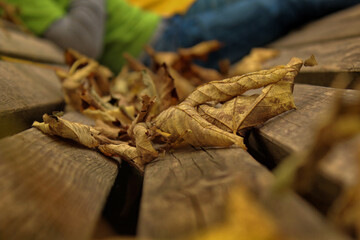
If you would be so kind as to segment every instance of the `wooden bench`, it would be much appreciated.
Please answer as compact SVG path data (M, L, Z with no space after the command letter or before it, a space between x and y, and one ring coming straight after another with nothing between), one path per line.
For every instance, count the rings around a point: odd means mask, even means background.
M136 237L148 239L180 239L225 222L229 194L233 188L240 185L249 191L272 219L277 227L285 237L293 239L350 239L336 228L317 210L324 212L339 193L342 187L351 185L358 173L351 169L345 174L337 169L344 157L337 153L323 169L330 191L325 188L308 201L293 192L274 194L271 188L275 178L270 170L292 153L302 151L308 147L319 121L326 112L338 91L342 91L351 100L358 93L354 90L338 90L314 85L328 85L335 75L340 72L352 73L353 87L358 81L356 77L358 73L356 54L360 53L356 48L356 40L359 36L357 18L360 8L354 7L311 24L270 45L280 50L280 58L269 61L266 66L286 63L291 56L308 57L309 53L316 55L320 66L304 69L297 80L313 85L295 84L294 93L297 110L284 113L253 130L248 141L249 153L239 148L218 149L214 148L186 148L174 150L146 165L144 179L137 175L125 164L118 160L108 158L71 141L45 135L35 129L30 128L32 121L41 119L42 113L63 110L64 102L60 84L52 70L45 66L18 62L0 61L0 192L0 239L98 239L125 233L134 233L137 226ZM62 52L49 42L8 27L0 32L0 55L34 61L50 66L63 64ZM64 118L92 125L92 121L75 112L67 112ZM102 233L108 225L99 230L99 223L103 225L102 214L114 228ZM330 202L318 202L321 196ZM333 46L343 46L336 53ZM347 32L336 31L346 26ZM323 28L331 22L331 30ZM139 196L142 190L141 203Z
M52 69L54 65L61 66L64 62L63 52L48 41L31 36L12 28L7 28L0 31L0 57L16 57L27 60L32 60L31 64L16 60L6 61L0 61L0 137L5 137L0 140L0 210L0 239L88 239L92 237L108 198L110 192L115 183L117 188L116 192L130 191L123 185L116 183L116 178L125 179L130 175L119 168L119 163L99 153L90 150L70 141L63 141L56 137L47 136L30 126L34 120L40 120L43 114L64 109L64 99L59 80ZM66 119L89 124L93 122L76 112L70 112L65 115ZM120 197L118 204L119 214L126 201L125 197Z

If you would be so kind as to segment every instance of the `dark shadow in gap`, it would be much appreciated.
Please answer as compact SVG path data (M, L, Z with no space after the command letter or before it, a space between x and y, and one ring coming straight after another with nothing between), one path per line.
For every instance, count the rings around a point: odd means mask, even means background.
M143 176L140 176L136 171L136 170L123 161L120 166L118 174L115 182L110 193L103 211L103 216L109 223L116 232L117 234L124 235L130 235L134 236L136 233L141 197L143 181Z

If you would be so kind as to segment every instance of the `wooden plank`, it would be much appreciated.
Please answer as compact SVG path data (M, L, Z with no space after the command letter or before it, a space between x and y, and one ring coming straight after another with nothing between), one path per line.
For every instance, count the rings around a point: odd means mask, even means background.
M60 81L52 70L42 68L30 65L4 62L0 60L0 138L23 130L29 128L34 120L39 120L44 113L62 109L64 105L64 99Z
M293 57L299 57L303 59L308 59L312 54L317 58L318 65L313 67L304 67L294 82L300 83L304 83L323 86L330 86L334 78L340 73L348 73L353 81L352 86L360 82L359 78L360 74L360 36L358 37L344 39L328 42L310 44L287 49L279 48L280 52L280 56L267 62L265 65L266 68L278 65L282 65L287 62Z
M0 239L86 239L90 238L117 173L117 164L113 161L94 151L87 149L73 142L45 135L33 128L13 136L0 140L0 235ZM73 113L65 115L67 119L89 123L78 114Z
M50 41L43 39L37 37L17 30L12 27L8 27L7 28L8 24L4 24L4 20L0 23L5 27L0 29L0 55L3 55L42 62L51 63L64 64L64 55L62 50Z
M285 113L270 120L261 127L254 129L250 137L249 142L251 148L257 156L257 158L272 162L276 164L280 162L287 156L295 152L300 152L308 149L312 143L316 130L325 114L330 109L336 94L340 92L345 93L346 100L351 101L360 92L353 90L344 90L314 86L297 84L294 90L294 99L298 110L296 110ZM314 191L316 195L307 196L323 211L327 211L327 209L338 194L342 186L348 186L353 183L358 174L356 168L353 167L356 161L355 156L350 156L351 151L346 151L351 144L347 147L341 147L333 151L324 161L321 170L323 174L317 181ZM359 144L359 140L355 143Z
M246 151L238 148L228 149L204 149L200 150L188 149L177 150L148 164L145 170L143 193L140 212L138 230L138 236L148 239L171 239L178 238L182 239L188 234L220 222L224 219L224 213L227 195L230 187L235 183L240 183L255 193L257 197L274 218L283 233L292 239L341 239L343 238L327 225L318 214L299 198L292 194L280 196L269 193L273 177L270 172L253 159Z
M356 5L356 6L334 13L325 17L321 19L310 23L299 29L293 31L286 36L276 41L269 45L270 47L277 48L290 48L299 47L299 45L305 45L311 43L315 43L326 42L335 40L344 39L355 37L360 37L360 5Z

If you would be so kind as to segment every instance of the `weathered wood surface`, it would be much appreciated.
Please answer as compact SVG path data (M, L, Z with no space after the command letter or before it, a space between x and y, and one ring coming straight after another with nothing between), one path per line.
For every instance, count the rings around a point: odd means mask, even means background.
M86 239L90 238L117 173L117 164L113 161L94 151L84 148L73 142L45 135L36 129L33 128L13 136L0 140L0 239ZM66 114L66 119L88 123L78 113Z
M20 31L16 30L12 27L7 27L8 25L2 22L3 28L0 28L0 55L3 55L42 62L51 63L64 64L64 55L61 49L51 42Z
M62 109L64 105L64 98L61 88L61 84L58 78L52 70L24 64L11 63L0 61L0 138L23 130L29 128L34 120L39 120L44 113Z
M328 42L311 44L289 49L280 49L280 56L267 62L265 65L266 68L278 65L282 65L287 62L294 56L299 57L305 60L313 54L317 58L318 65L313 67L304 67L295 81L298 83L309 83L315 85L330 86L334 78L340 73L348 73L351 77L353 81L353 84L359 83L360 73L360 37L345 39Z
M306 85L296 84L294 90L294 99L298 110L287 112L268 121L264 125L253 130L249 142L250 146L256 153L259 159L276 163L280 162L288 155L308 149L312 143L317 129L334 102L336 95L340 92L345 93L345 99L351 101L360 92L353 90L344 90L329 88ZM321 199L315 199L328 202L322 202L324 210L326 211L327 204L331 204L333 198L337 196L339 190L337 186L348 185L353 183L358 173L355 167L355 156L351 156L351 151L346 151L347 147L341 147L334 150L324 161L321 170L325 177L331 181L322 186L330 189L318 189L317 195L320 196L320 192L327 195L322 195Z
M226 199L230 187L235 183L240 183L256 194L260 201L275 219L276 223L284 234L292 239L339 239L343 238L323 222L316 212L299 198L292 194L282 196L269 194L273 177L270 172L258 163L244 150L236 148L228 149L206 149L200 150L188 149L178 150L154 161L147 165L145 171L143 193L140 212L138 230L138 236L150 239L171 239L178 238L183 239L186 235L203 228L220 222L224 219Z
M353 82L349 88L352 88L355 84L360 82L360 63L359 59L360 53L360 5L338 12L311 23L301 28L294 31L282 38L269 45L269 47L280 50L280 56L265 63L266 68L278 65L282 65L287 62L293 57L298 57L306 59L313 54L316 58L319 65L314 67L304 68L302 70L296 79L296 83L305 83L323 86L330 86L334 78L340 73L348 73L351 77Z
M356 37L360 37L360 4L355 6L341 11L336 12L321 19L310 23L306 25L299 29L294 30L286 36L270 44L269 46L275 48L295 48L301 45L306 45L312 43L328 42L333 40L346 39Z

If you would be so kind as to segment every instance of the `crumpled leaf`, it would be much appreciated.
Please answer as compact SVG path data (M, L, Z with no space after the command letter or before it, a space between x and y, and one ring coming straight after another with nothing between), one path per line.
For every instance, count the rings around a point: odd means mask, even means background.
M93 109L87 108L89 109L85 109L82 113L87 116L91 118L96 120L97 119L101 120L105 122L116 122L116 121L120 122L121 126L128 126L132 123L133 119L128 116L129 115L123 113L120 108L118 108L110 110L105 110Z
M142 174L144 173L144 165L141 154L136 148L131 146L126 143L121 143L123 144L108 144L100 145L98 148L101 152L107 156L118 157L119 157L126 160L130 165L134 167Z
M260 114L263 118L259 121L264 121L272 117L278 112L282 112L291 109L295 107L291 96L293 79L299 71L303 63L301 59L293 58L288 65L276 67L272 69L253 73L220 81L214 81L199 87L186 99L180 104L164 111L155 119L154 124L157 128L164 132L170 133L174 137L182 137L186 143L195 146L228 146L235 144L245 149L246 148L241 137L236 135L238 129L249 127L257 123L258 119L252 120ZM250 89L263 87L266 86L261 95L257 97L237 97ZM226 101L230 101L223 104L224 113L216 114L215 109L205 105L195 108L199 105L212 102L219 103ZM263 117L266 105L274 108L271 113ZM247 104L244 108L241 102L238 106L236 102L243 99L243 103ZM284 98L283 102L276 108L279 99ZM224 129L220 124L213 124L217 121L221 123L228 128ZM212 114L212 120L209 119Z
M43 132L49 135L54 135L73 140L89 148L97 148L103 153L108 156L119 157L123 158L142 173L144 172L144 165L146 162L142 157L141 152L137 150L137 148L129 145L128 143L119 141L113 141L105 136L100 134L100 131L90 126L82 124L69 121L53 115L50 116L46 114L43 117L44 122L40 123L35 121L32 126L37 128Z
M144 123L139 123L134 126L133 131L133 136L135 141L136 149L140 152L142 159L143 163L145 164L158 157L158 153L154 148L151 141L151 137L147 125Z
M279 82L267 86L262 90L262 94L249 96L239 96L226 102L219 108L218 108L203 104L198 107L201 116L213 124L226 131L235 133L241 130L256 126L265 122L269 119L282 113L295 108L295 106L292 95L292 82L279 81Z
M35 127L47 134L60 136L64 138L71 139L89 148L93 148L98 147L100 143L96 137L100 134L100 132L89 126L82 124L69 121L58 117L53 115L51 116L44 114L43 117L44 122L40 123L35 121L32 127Z
M66 99L75 109L96 120L96 127L86 126L78 126L55 116L51 116L42 123L33 123L37 127L47 133L75 140L86 146L97 149L110 156L120 156L142 172L146 163L157 157L163 148L185 144L190 144L194 146L213 146L218 147L229 146L234 144L246 149L241 136L242 130L262 122L279 113L294 107L290 97L292 80L302 65L301 60L295 60L289 65L227 79L212 81L211 80L225 78L218 71L203 68L193 64L192 59L206 59L209 53L220 48L221 44L217 41L203 42L189 49L180 49L175 53L157 53L150 48L146 49L154 61L153 71L129 55L125 54L128 64L110 85L112 73L94 60L88 58L73 50L66 52L65 58L70 67L68 72L58 71L59 77L62 81ZM263 94L251 96L241 96L246 90L263 87ZM276 110L268 107L277 101L282 103ZM60 126L67 126L66 131L60 131ZM222 71L227 72L229 68L224 65ZM130 72L129 69L143 72L139 73ZM198 87L193 88L204 82L209 82ZM290 94L286 101L285 94ZM77 128L84 129L78 133ZM180 99L185 101L179 104Z
M124 133L127 132L120 128L113 125L110 125L106 123L101 120L97 119L95 122L95 126L94 128L100 132L103 135L111 139L116 139L121 135L119 134Z
M67 73L63 71L56 71L60 79L62 79L62 84L63 90L65 94L65 99L66 103L70 105L79 111L83 110L84 99L90 100L92 96L90 98L88 92L91 92L91 95L95 95L92 92L101 97L109 94L110 90L110 81L113 76L112 72L107 68L101 65L94 60L90 59L74 50L69 49L65 54L65 59L67 63L71 66L69 71Z
M154 124L157 128L164 132L170 133L175 138L179 137L183 138L185 142L193 146L217 146L226 147L235 144L245 149L246 148L243 142L243 138L225 131L213 125L200 116L200 115L193 107L186 104L180 104L177 106L171 107L159 114L159 116L155 119Z
M251 89L256 89L270 84L275 83L281 80L287 75L291 77L291 73L296 75L299 71L303 63L301 59L297 58L293 58L288 65L284 66L279 66L268 70L264 70L252 73L226 79L219 81L214 81L203 85L199 87L192 93L189 96L184 102L192 106L196 106L204 103L212 101L219 102L224 102L242 94Z
M260 95L244 96L238 96L226 102L220 107L203 104L198 107L198 110L201 116L213 124L226 131L236 133L240 130L255 126L263 123L269 119L284 112L295 108L295 106L292 94L293 82L296 75L300 69L302 60L294 59L286 66L290 67L284 78L277 82L264 87Z

